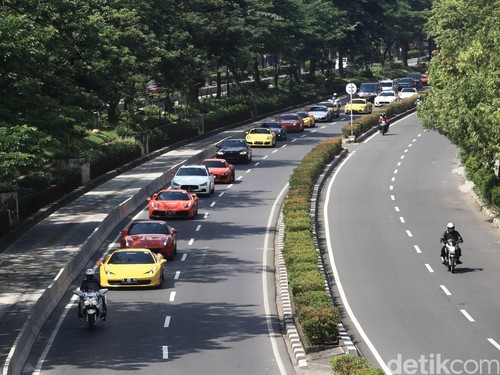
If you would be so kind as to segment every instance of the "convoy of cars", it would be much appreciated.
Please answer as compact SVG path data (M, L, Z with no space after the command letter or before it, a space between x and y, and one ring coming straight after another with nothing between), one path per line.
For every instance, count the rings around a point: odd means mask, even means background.
M179 167L173 177L169 188L161 190L147 198L149 215L149 220L137 220L121 231L120 248L106 257L100 268L101 284L106 287L161 287L163 279L163 268L166 260L173 260L177 251L177 230L166 223L166 219L182 218L193 219L198 213L199 195L210 195L214 193L216 183L231 183L235 181L235 167L232 163L250 163L252 159L252 147L275 147L277 140L286 140L288 132L302 132L305 127L310 128L315 126L316 122L327 122L340 115L340 102L324 101L310 107L308 111L303 111L281 114L245 132L245 138L226 138L216 145L216 157L203 159L198 165L186 165ZM405 98L418 94L418 88L428 83L428 76L418 73L410 73L407 77L362 83L358 92L344 107L345 114L356 113L363 114L373 112L373 106L384 106Z

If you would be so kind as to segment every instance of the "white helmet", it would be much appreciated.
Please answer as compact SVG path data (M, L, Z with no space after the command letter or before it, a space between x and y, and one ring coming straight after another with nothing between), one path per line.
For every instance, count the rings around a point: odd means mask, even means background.
M86 276L94 276L95 273L93 269L87 269L86 272Z
M454 224L451 222L447 224L447 228L450 229L454 229L455 225L454 227Z

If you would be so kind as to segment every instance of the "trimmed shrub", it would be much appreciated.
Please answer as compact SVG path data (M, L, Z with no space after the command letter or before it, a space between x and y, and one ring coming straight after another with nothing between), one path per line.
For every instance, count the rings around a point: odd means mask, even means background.
M26 176L18 181L18 185L25 188L39 189L43 189L54 183L54 178L51 173L39 171L38 172L34 172Z
M299 319L301 322L301 326L308 342L313 346L323 346L334 345L338 343L338 325L340 322L340 315L338 311L335 307L331 306L325 308L315 309L308 307L301 308L301 312Z
M310 291L320 291L325 289L325 281L318 269L313 270L309 270L304 272L298 272L289 274L289 282L291 290L294 295L299 294Z
M324 290L322 291L310 291L299 294L294 297L294 301L297 313L299 316L301 313L301 309L306 306L315 309L319 309L331 307L332 303L330 295Z
M372 368L369 364L367 360L362 357L355 355L349 354L330 358L330 365L332 369L334 375L384 375L383 369L378 368Z

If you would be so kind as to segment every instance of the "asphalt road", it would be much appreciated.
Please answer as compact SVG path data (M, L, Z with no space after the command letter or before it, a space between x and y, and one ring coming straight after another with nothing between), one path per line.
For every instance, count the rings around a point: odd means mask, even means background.
M271 149L255 149L253 164L237 166L237 181L231 186L217 185L215 196L202 198L199 217L193 221L176 221L172 224L179 230L178 255L166 268L167 282L163 289L152 291L111 291L108 295L110 318L90 334L77 319L70 292L77 287L79 280L70 288L49 319L32 351L25 373L66 373L78 374L127 370L139 373L196 373L202 371L207 374L233 373L292 374L296 372L290 361L277 319L274 291L274 262L272 240L277 211L274 205L285 187L293 170L308 151L326 137L339 136L346 119L335 124L322 124L298 134L290 134L288 140ZM224 137L241 134L241 130L232 130L197 144L166 154L103 185L65 209L64 214L58 213L36 228L6 253L10 257L23 257L26 252L46 251L45 261L32 268L33 274L39 277L37 294L78 250L78 246L98 225L108 210L137 191L141 185L185 160L197 148L206 148ZM26 315L2 322L11 336L2 338L4 353ZM34 284L21 276L11 284L19 283L23 288L16 287L18 300ZM126 219L115 228L104 244L112 246L118 231L127 224ZM38 296L35 292L26 304L26 313ZM97 252L90 265L108 249L104 247ZM146 216L145 206L136 213ZM12 312L17 308L15 304L10 306ZM119 184L125 184L125 191Z
M331 267L336 277L336 291L344 296L343 309L349 316L345 323L364 355L376 366L384 368L387 374L435 374L446 369L452 373L499 374L498 363L500 359L500 323L498 319L500 308L500 296L497 289L500 284L500 233L479 211L468 193L463 191L463 181L457 161L457 151L446 139L435 132L424 132L414 114L393 124L385 137L378 134L363 143L349 146L350 155L332 177L324 190L325 209L323 213ZM465 240L462 246L463 262L452 275L440 262L440 237L449 221L453 221Z

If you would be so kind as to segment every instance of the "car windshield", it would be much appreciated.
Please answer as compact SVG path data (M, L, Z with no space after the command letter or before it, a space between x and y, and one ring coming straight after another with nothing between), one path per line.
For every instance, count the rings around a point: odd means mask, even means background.
M413 82L413 79L411 78L403 78L399 80L399 83L408 83Z
M275 129L279 129L283 127L282 126L280 123L266 123L262 124L262 127Z
M394 92L383 92L378 95L380 96L395 96Z
M377 87L378 86L374 83L362 83L360 86L359 90L362 91L370 91L368 92L376 91Z
M226 166L225 162L221 160L207 160L202 162L202 164L206 166L208 168L225 168Z
M130 226L128 233L129 235L142 234L169 234L168 227L163 223L159 221L157 222L151 221L153 222L147 222L135 223Z
M280 114L279 119L286 120L297 120L299 118L298 115L290 114L283 114L285 115L281 115Z
M408 76L406 77L417 78L415 79L420 79L420 73L410 73L406 75Z
M382 87L392 87L393 85L393 83L391 82L382 82L380 83Z
M190 167L186 167L184 168L180 168L177 172L177 176L206 176L207 174L205 169L203 168Z
M305 112L298 112L298 115L303 118L305 118L309 117L309 114Z
M416 91L416 89L412 88L403 88L401 92L411 93L415 93Z
M366 103L365 100L361 99L353 99L352 102L352 104L364 104Z
M109 258L108 264L154 264L155 260L150 252L142 251L129 251L125 252L121 250L120 252L116 252Z
M333 108L334 106L334 104L330 102L324 102L320 103L321 106L330 107L328 108Z
M270 132L270 130L266 128L253 128L255 129L251 129L249 133L252 134L269 134Z
M312 112L326 112L328 111L327 107L321 106L317 106L315 107L311 107L310 110Z
M189 198L188 194L182 191L162 191L164 192L160 192L156 198L157 201L164 201L183 200L189 200Z
M229 140L224 140L221 145L221 148L234 147L246 147L246 142L245 140L233 139L227 139Z

